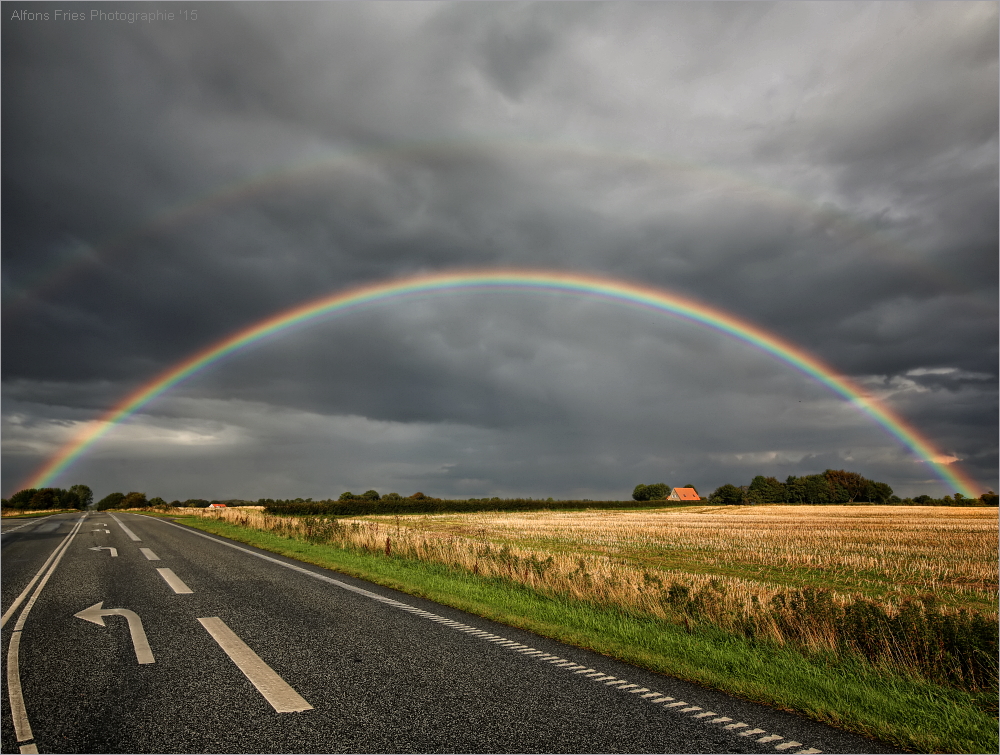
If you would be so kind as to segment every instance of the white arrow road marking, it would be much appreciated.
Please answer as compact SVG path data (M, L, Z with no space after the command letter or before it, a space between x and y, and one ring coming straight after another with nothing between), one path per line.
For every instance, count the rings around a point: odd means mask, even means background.
M198 620L226 653L278 713L289 712L298 712L314 708L303 698L272 669L218 617L198 618Z
M140 552L150 561L161 560L151 549L147 548L139 548Z
M136 655L139 664L151 664L155 662L139 616L131 610L121 608L109 609L102 609L103 600L82 611L74 614L75 617L91 622L103 627L105 626L103 617L110 615L119 615L127 618L128 624Z
M116 522L131 540L137 542L142 540L132 532L122 521L118 519L115 515L111 514L111 518Z
M118 553L116 548L108 546L99 546L95 547L88 548L94 551L109 550L112 557L117 557Z
M157 571L161 576L173 590L176 594L192 594L193 592L170 568L158 568Z

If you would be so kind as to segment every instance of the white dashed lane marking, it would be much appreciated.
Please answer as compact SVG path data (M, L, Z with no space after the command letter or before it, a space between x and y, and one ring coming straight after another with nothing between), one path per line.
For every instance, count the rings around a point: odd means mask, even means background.
M160 575L167 583L176 594L192 594L193 592L170 568L158 568L157 571Z
M147 548L139 548L140 552L150 561L161 560L151 549Z
M110 514L111 518L116 522L125 533L132 541L137 542L142 540L137 536L120 520L114 515Z
M534 660L550 662L555 667L636 695L650 703L661 704L675 699L645 688L632 689L637 686L595 669L570 662L563 664L564 659L522 644L381 595L310 570L164 520L156 520L190 533L324 582L395 608L463 632L471 636L492 642L505 649L514 651ZM784 742L783 736L767 733L764 729L754 728L743 722L725 724L722 728L742 737L766 735L754 741L761 743L783 743L774 745L775 751L788 752L795 747L802 747L801 743L793 741ZM679 715L683 715L704 709L685 700L662 705L663 709ZM722 724L733 719L710 711L684 717L698 719L705 725ZM814 747L795 751L795 755L820 755L823 751ZM718 716L709 721L708 716ZM685 706L683 710L676 709Z
M278 713L293 712L301 712L314 708L273 670L218 617L198 618L198 620L211 636Z

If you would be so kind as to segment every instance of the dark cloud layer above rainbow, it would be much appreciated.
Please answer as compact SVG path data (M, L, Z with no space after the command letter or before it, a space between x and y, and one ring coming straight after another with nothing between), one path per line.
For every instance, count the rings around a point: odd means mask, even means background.
M33 480L180 498L326 497L360 489L452 496L626 497L638 482L694 483L702 490L764 474L782 477L845 467L889 483L901 495L997 489L997 8L995 3L244 3L198 4L198 21L142 24L3 20L3 494ZM884 423L813 375L712 329L587 297L458 287L447 294L394 297L229 355L130 410L116 426L81 444L106 416L208 347L292 308L354 288L470 270L548 270L552 280L624 281L691 300L817 359L888 413Z

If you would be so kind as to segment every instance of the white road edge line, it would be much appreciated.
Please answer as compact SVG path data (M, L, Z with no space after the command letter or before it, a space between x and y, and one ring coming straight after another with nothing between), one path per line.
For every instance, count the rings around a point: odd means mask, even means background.
M0 620L0 627L4 626L41 576L52 561L66 544L73 534L72 530L59 544L52 552L40 569L22 592L9 607Z
M0 535L3 535L18 531L33 524L37 524L42 519L32 519L15 527L10 528L1 532L0 531ZM44 519L45 517L41 518Z
M26 619L44 587L61 561L73 539L80 529L87 516L85 512L78 521L68 537L60 544L58 553L32 594L18 618L10 640L7 656L7 679L8 693L16 738L19 743L31 741L33 736L24 701L20 678L19 655L19 647L21 635Z
M273 670L218 617L198 618L198 620L237 666L278 713L297 712L314 709L313 707Z
M341 581L313 571L249 549L178 524L162 519L155 520L209 540L305 575L334 585L340 588L400 609L441 623L448 620L435 614ZM535 649L521 644L508 645L507 649L514 650L530 657ZM589 672L595 672L606 681L615 678L592 669L588 668L571 672L577 674L585 674L597 681ZM753 729L745 732L733 732L742 737L767 733L763 730ZM722 728L732 731L749 725L744 723L726 725ZM813 748L800 751L809 755L816 755L823 751ZM641 698L664 697L661 693L646 694L640 696ZM644 690L631 690L627 693L636 694ZM663 706L671 709L678 703ZM682 702L678 704L691 706L691 703ZM692 708L692 710L701 710L701 708ZM449 626L446 622L443 626Z
M193 592L170 568L157 568L156 570L176 594L192 594Z
M140 552L150 561L161 560L151 549L147 548L139 548Z

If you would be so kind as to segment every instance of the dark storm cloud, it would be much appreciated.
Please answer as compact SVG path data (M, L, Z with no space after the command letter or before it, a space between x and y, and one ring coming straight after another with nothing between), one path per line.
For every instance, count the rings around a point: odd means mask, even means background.
M93 415L191 352L286 307L357 283L456 267L536 266L619 276L680 291L771 329L871 388L987 486L996 475L997 85L996 5L991 3L231 3L200 5L196 24L3 24L4 492ZM942 487L881 429L793 369L701 328L588 301L467 293L380 306L265 343L185 383L97 446L76 468L100 489L141 485L172 496L333 495L350 486L461 495L494 494L622 496L640 481L694 482L707 489L762 473L782 476L847 466L911 492Z

